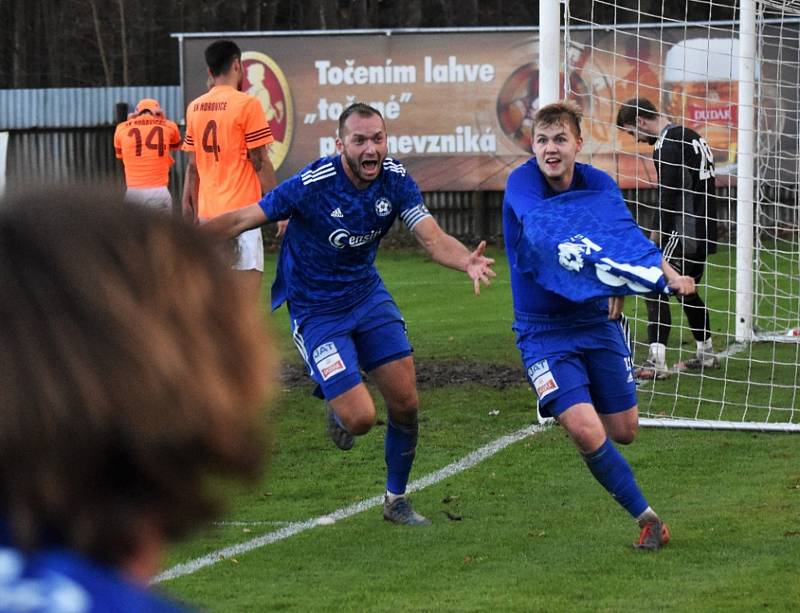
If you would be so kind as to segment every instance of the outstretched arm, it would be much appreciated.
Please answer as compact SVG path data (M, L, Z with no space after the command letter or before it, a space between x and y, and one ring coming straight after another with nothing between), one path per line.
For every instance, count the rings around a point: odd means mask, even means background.
M265 145L248 150L250 160L258 176L262 194L263 195L269 192L277 185L277 181L272 163L269 157L268 150L266 145Z
M276 187L277 181L273 165L269 157L269 151L267 145L265 145L248 150L250 160L258 176L262 192L262 195L267 193ZM288 220L277 221L276 237L279 238L285 234L286 228L289 222Z
M218 216L200 225L201 232L222 240L232 238L239 235L243 232L263 225L269 222L269 220L257 202L248 206L231 211Z
M435 220L430 216L417 223L414 228L414 232L417 239L433 260L442 265L465 272L473 281L475 294L480 295L480 282L488 286L491 279L497 275L491 268L494 263L494 259L483 256L486 245L485 241L481 242L475 251L470 252L462 243L452 236L444 232Z

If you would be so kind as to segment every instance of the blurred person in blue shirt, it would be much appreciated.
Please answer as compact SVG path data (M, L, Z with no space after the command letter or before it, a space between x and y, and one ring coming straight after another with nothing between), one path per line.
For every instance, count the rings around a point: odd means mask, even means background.
M271 379L273 350L257 308L243 292L213 243L183 222L140 207L125 207L116 196L99 192L52 190L8 197L0 213L0 416L0 611L64 613L103 612L164 612L184 609L146 587L160 566L166 545L217 516L221 502L209 485L221 476L253 481L261 475L267 448L263 404Z

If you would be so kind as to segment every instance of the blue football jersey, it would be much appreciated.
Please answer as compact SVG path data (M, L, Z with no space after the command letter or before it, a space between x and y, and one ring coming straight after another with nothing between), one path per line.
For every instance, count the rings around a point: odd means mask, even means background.
M514 310L520 314L558 316L567 315L578 320L600 321L607 317L607 299L602 299L581 303L576 303L542 286L531 272L523 272L518 258L526 248L522 220L524 213L538 206L543 200L559 195L549 185L539 169L535 158L531 158L524 164L513 171L508 178L503 207L503 218L504 238L509 264ZM608 189L612 186L618 189L611 177L587 164L576 163L571 189Z
M71 612L76 613L177 613L189 611L178 604L168 601L123 577L120 572L99 565L70 551L58 549L26 554L7 546L0 546L0 610L33 613Z
M290 219L280 252L276 276L272 288L272 309L288 300L295 314L302 312L331 312L345 309L366 297L381 281L374 264L379 243L399 215L409 230L429 215L418 187L399 162L391 158L385 158L380 176L364 189L358 189L345 174L340 155L318 159L264 196L259 204L270 221Z
M516 233L513 248L513 265L517 278L528 291L535 292L531 282L574 303L590 302L609 296L664 291L666 284L661 268L661 255L657 247L643 235L627 208L617 185L608 175L588 165L576 164L575 179L570 189L560 193L553 192L542 175L534 160L516 171L509 180L506 193L505 207L509 229Z

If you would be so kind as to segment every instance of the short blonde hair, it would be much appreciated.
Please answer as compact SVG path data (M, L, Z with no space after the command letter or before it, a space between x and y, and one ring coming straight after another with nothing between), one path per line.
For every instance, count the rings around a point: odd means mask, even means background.
M581 138L581 130L582 112L579 106L575 102L567 100L549 104L539 109L535 114L533 120L534 132L538 126L546 127L554 125L558 125L571 126L576 137Z

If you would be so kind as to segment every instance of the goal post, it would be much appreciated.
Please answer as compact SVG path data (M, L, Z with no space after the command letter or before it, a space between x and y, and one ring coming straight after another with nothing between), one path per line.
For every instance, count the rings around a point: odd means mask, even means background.
M755 0L741 0L739 32L738 71L738 111L736 173L737 197L736 220L736 307L735 340L740 343L753 341L753 293L754 229L753 214L754 190L754 137L755 69L756 46L755 41Z
M540 103L551 102L549 91L578 103L584 112L584 142L580 160L592 163L615 177L642 228L651 228L658 205L657 182L651 147L616 129L616 113L622 103L631 98L649 98L670 122L694 129L708 144L716 166L718 238L717 253L709 257L698 291L709 309L714 349L720 359L720 368L700 371L674 370L670 378L640 385L639 400L643 423L663 426L800 432L800 93L800 0L688 0L685 7L657 0L597 0L593 3L545 0L540 5ZM671 301L672 328L667 349L668 365L693 356L698 349L678 300ZM647 356L647 315L643 298L630 298L625 307L632 326L634 361L640 364ZM554 62L552 45L553 15L561 19L558 59Z
M559 83L560 75L560 7L558 1L551 2L543 1L539 6L540 33L539 40L539 102L540 106L555 102L560 99Z

